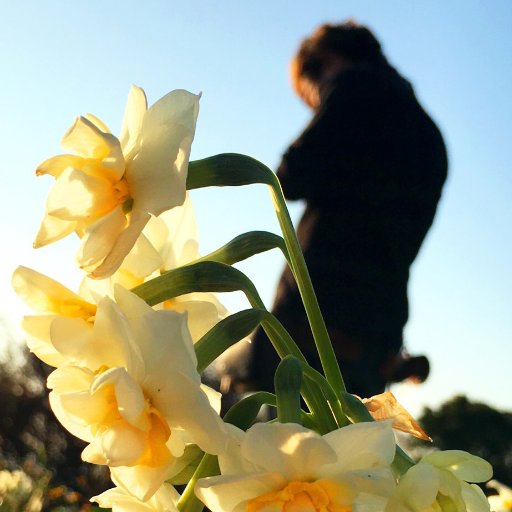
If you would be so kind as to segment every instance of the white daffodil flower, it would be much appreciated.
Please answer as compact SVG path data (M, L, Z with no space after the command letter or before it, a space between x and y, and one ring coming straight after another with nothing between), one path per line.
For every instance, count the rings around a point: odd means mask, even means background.
M135 243L150 218L181 204L185 199L187 171L191 145L194 135L199 106L199 96L183 90L176 90L169 93L148 109L145 93L140 87L132 86L129 96L120 137L116 138L99 119L91 115L78 118L62 139L62 147L71 153L53 157L43 162L36 170L37 175L49 174L57 179L48 196L45 215L33 246L40 247L58 240L75 231L82 239L77 258L79 266L95 278L106 278L116 270Z
M488 496L488 500L490 504L491 510L494 512L508 512L512 511L512 489L509 487L496 480L492 480L487 483L487 487L495 489L499 494Z
M177 503L179 499L179 495L172 485L164 483L154 494L151 498L143 502L125 490L120 488L113 488L108 490L97 496L91 498L91 502L96 502L102 508L112 509L112 512L178 512Z
M92 463L110 465L114 483L143 500L148 499L165 480L181 469L179 459L188 443L195 443L203 450L213 454L222 453L227 440L225 426L218 414L220 403L219 394L201 384L196 368L197 362L191 338L187 328L186 315L166 310L155 311L139 298L118 286L115 293L117 303L107 297L98 303L91 342L83 345L81 359L76 365L61 366L49 376L50 404L57 418L70 432L88 443L82 454L83 459ZM62 319L52 338L60 346L73 340L76 330L71 319Z
M41 314L25 316L22 324L27 336L27 344L30 350L40 359L51 366L58 367L65 364L76 363L83 360L82 356L84 344L92 341L93 325L97 308L96 304L90 302L81 296L76 294L56 281L34 270L21 266L13 273L12 282L13 288L21 299L32 309ZM54 322L63 317L68 336L62 346L56 346L52 341L51 331L55 329ZM74 333L69 332L68 325L72 325L75 329Z
M492 466L482 459L460 450L448 450L429 453L422 458L419 463L408 470L400 479L395 493L388 503L384 512L490 512L489 504L485 496L479 487L467 482L484 482L492 477Z
M395 482L389 467L395 455L395 441L390 425L386 423L361 423L348 426L322 436L296 424L255 424L245 434L240 431L235 435L230 448L218 458L222 476L199 479L195 489L196 495L212 512L316 512L333 511L342 512L383 510L387 498L394 490Z
M165 272L190 263L200 258L197 230L192 202L187 192L184 204L163 213L158 217L151 218L137 242L120 267L109 279L99 280L86 278L81 291L84 295L90 294L92 299L106 295L112 296L114 285L119 284L128 289L135 287ZM215 293L203 292L186 294L168 300L156 307L188 313L188 325L194 344L217 323L228 315L228 311L222 304Z

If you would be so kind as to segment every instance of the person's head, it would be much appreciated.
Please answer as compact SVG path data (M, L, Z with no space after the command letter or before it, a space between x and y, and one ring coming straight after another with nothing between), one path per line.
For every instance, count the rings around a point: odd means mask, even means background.
M351 20L338 24L323 24L316 29L312 35L303 40L297 53L291 61L291 78L293 87L297 94L312 108L317 108L319 101L319 90L322 84L341 71L355 64L364 63L374 64L385 63L386 59L382 53L381 45L369 29Z

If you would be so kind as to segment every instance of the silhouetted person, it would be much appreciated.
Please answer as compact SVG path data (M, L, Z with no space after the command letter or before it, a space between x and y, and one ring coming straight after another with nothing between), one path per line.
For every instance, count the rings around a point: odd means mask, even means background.
M313 109L313 118L301 135L286 151L277 171L286 199L306 201L306 208L297 230L298 236L326 324L349 391L363 397L384 391L386 382L402 379L415 371L408 358L403 359L405 366L397 367L394 363L403 346L403 329L408 317L407 287L410 267L432 223L447 173L447 156L441 133L418 101L410 84L387 61L376 38L366 27L348 22L338 25L322 25L302 43L290 66L294 91ZM298 290L291 272L286 268L279 282L273 312L284 325L312 364L321 368ZM272 389L274 371L279 360L261 328L253 339L247 386L256 389ZM428 361L423 357L417 372L420 380L428 374Z

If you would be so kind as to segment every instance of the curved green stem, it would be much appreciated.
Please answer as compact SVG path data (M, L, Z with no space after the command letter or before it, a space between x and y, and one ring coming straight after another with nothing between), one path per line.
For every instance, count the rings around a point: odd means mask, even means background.
M196 483L198 479L219 474L217 459L217 457L209 454L205 454L182 494L177 504L177 507L180 512L201 512L205 505L195 496L194 489Z
M344 382L332 345L323 317L321 313L301 248L297 239L294 227L288 211L279 181L273 173L274 178L270 187L277 216L289 254L292 270L296 279L298 288L301 295L324 372L327 380L339 397L346 389Z

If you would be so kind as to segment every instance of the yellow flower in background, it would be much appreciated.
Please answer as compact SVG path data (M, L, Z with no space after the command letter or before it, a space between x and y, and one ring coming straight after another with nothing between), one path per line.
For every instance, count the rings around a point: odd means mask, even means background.
M487 483L487 487L494 489L499 493L495 495L488 496L488 500L490 504L492 512L508 512L512 511L512 489L496 480L492 480Z
M146 501L142 501L123 489L117 488L110 489L97 496L90 499L95 502L102 508L112 509L112 512L178 512L177 505L179 495L175 488L169 484L165 483L159 488L151 498Z
M484 460L463 451L455 450L448 450L429 453L422 458L419 463L408 470L400 479L395 493L388 503L385 512L490 512L488 500L478 486L467 482L483 482L489 480L492 475L492 466Z
M118 286L116 290L116 303L106 296L98 305L93 331L94 342L84 345L82 357L83 365L69 365L58 368L48 377L51 407L59 421L73 434L88 443L82 454L83 459L92 463L110 465L115 484L144 500L148 499L166 479L182 469L180 459L187 444L193 443L209 453L218 454L223 450L227 439L224 424L218 414L220 407L220 395L202 384L196 369L197 362L191 338L186 325L186 316L172 311L155 311L139 298ZM76 331L70 323L68 332L63 328L58 335L69 342Z
M27 344L30 350L40 359L51 366L57 367L65 364L76 363L81 359L83 346L91 340L94 320L96 314L97 306L81 296L76 294L56 281L34 270L21 266L14 271L12 280L13 288L21 299L32 309L41 314L25 316L22 324L27 336ZM54 345L51 334L58 326L61 317L66 324L71 323L76 329L75 333L61 345Z
M118 270L107 280L85 279L84 294L89 292L92 300L107 295L112 296L114 284L119 284L128 289L137 286L150 279L158 276L162 273L190 263L200 258L197 229L192 202L187 192L184 204L174 208L149 221L134 247L127 256ZM188 325L193 341L197 341L218 322L227 316L228 312L214 293L201 292L185 294L166 301L157 307L187 313Z
M230 448L218 458L222 475L200 479L195 488L196 495L212 512L348 512L359 510L383 510L387 498L394 490L395 482L389 467L394 457L395 447L394 437L389 423L356 423L321 436L297 424L286 423L256 424L245 433L236 430Z
M199 107L199 96L183 90L176 90L169 93L148 109L144 90L133 85L129 95L120 138L116 138L99 119L91 115L78 118L62 139L62 147L71 153L53 157L42 163L35 172L39 175L49 174L57 179L48 196L45 215L34 243L34 247L40 247L58 240L75 231L82 240L77 257L79 266L96 278L108 277L117 269L134 244L150 218L183 203L185 198L188 163Z

